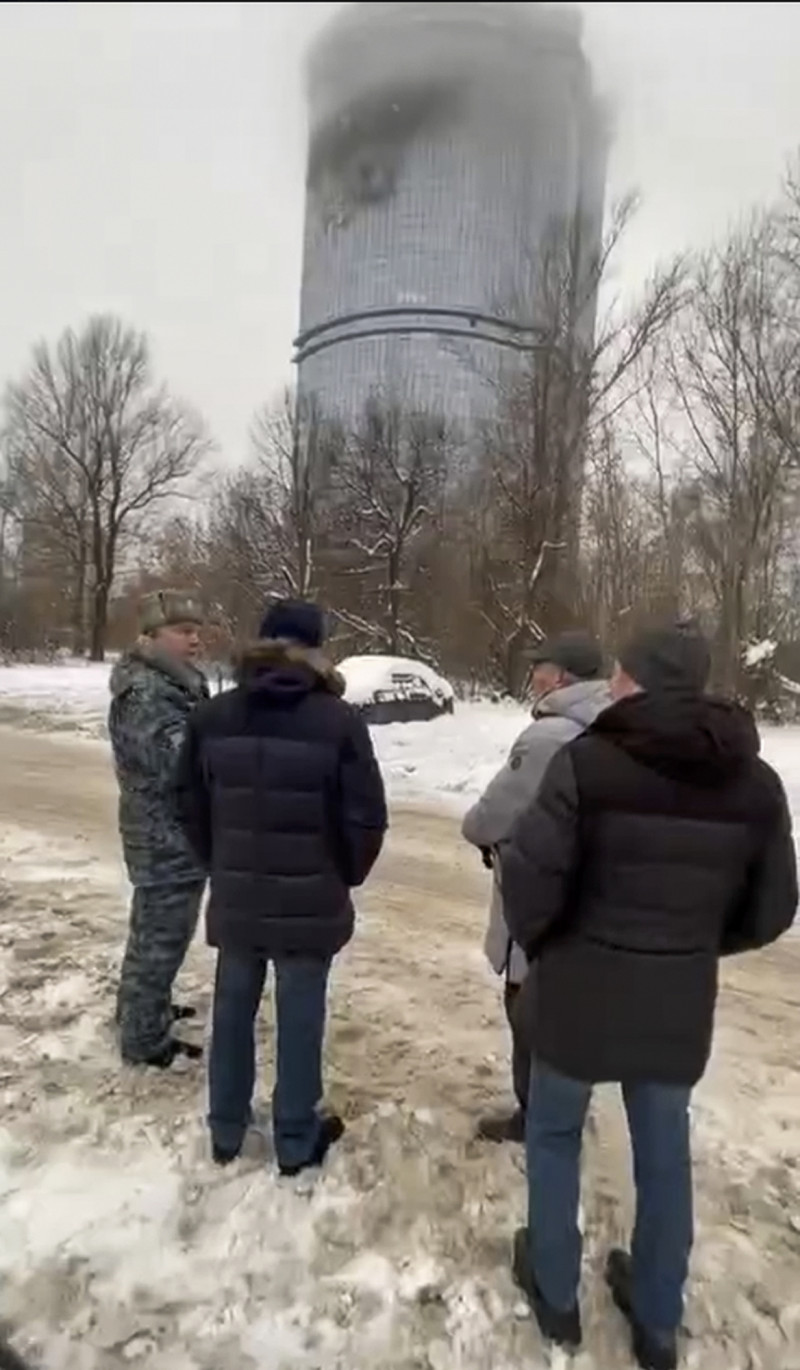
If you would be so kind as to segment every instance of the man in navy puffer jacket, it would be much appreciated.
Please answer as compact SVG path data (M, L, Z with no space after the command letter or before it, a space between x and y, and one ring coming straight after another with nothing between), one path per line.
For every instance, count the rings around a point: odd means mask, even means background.
M218 951L210 1073L210 1125L214 1158L223 1165L238 1156L249 1124L255 1069L254 1023L262 995L268 961L274 962L276 981L277 1054L273 1114L276 1153L281 1172L288 1175L319 1164L344 1130L340 1118L319 1112L327 982L332 960L353 936L354 914L350 891L364 882L379 854L387 824L384 789L367 728L356 711L343 700L344 682L323 652L324 620L318 606L302 601L280 601L267 610L258 640L241 655L236 687L201 706L192 717L179 767L178 802L184 831L211 881L206 934Z

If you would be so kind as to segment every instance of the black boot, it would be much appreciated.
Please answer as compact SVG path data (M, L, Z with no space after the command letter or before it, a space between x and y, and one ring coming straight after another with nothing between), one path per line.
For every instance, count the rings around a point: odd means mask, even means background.
M543 1338L568 1350L578 1350L582 1340L582 1328L579 1308L577 1304L570 1310L564 1311L553 1308L541 1294L531 1269L528 1242L528 1228L519 1228L514 1236L512 1269L515 1282L526 1296L534 1313Z
M610 1252L606 1268L606 1281L611 1291L614 1302L630 1325L634 1355L641 1370L676 1370L678 1362L677 1334L650 1332L636 1319L632 1304L632 1263L630 1255L623 1250L615 1249Z
M336 1115L331 1114L322 1118L319 1136L312 1155L307 1162L298 1165L288 1166L281 1164L279 1168L280 1174L285 1177L294 1177L306 1169L318 1167L322 1165L330 1149L343 1135L345 1131L345 1125L342 1119Z
M212 1143L212 1157L215 1164L221 1167L224 1167L231 1164L238 1159L241 1153L241 1147L234 1149L224 1148L213 1142Z
M177 1038L171 1037L157 1052L146 1058L135 1058L126 1057L123 1052L123 1059L126 1064L150 1066L160 1069L168 1069L179 1056L184 1056L188 1059L194 1061L202 1059L203 1052L201 1047L183 1041Z
M498 1144L509 1142L514 1143L524 1143L526 1122L525 1113L519 1107L514 1113L490 1116L481 1119L478 1124L476 1135L479 1140L492 1142Z
M0 1338L0 1370L29 1370L29 1366L10 1344L4 1338Z

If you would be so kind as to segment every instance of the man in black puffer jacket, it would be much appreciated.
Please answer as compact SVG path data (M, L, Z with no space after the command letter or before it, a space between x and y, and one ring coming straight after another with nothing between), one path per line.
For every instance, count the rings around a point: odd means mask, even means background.
M503 900L510 932L534 965L535 991L519 1007L534 1058L527 1139L530 1217L515 1239L514 1268L546 1336L569 1346L581 1341L577 1298L582 1246L577 1222L581 1133L594 1082L622 1084L635 1162L638 1209L631 1253L611 1252L606 1273L616 1302L631 1324L637 1363L648 1370L673 1370L693 1231L689 1115L691 1091L705 1070L711 1046L720 956L765 947L791 926L799 896L790 815L780 779L758 756L759 742L752 718L739 707L705 696L710 654L704 638L689 626L641 635L621 653L612 683L613 705L552 761L538 794L500 849Z
M319 1164L344 1130L340 1118L319 1113L326 993L331 960L353 936L354 913L350 890L364 882L379 854L387 824L384 789L367 728L355 710L342 699L345 683L322 652L323 616L313 603L284 601L271 606L261 626L260 639L240 657L237 688L208 701L192 717L181 762L178 793L183 825L193 848L211 878L207 928L209 944L219 949L210 1066L210 1125L214 1158L222 1165L239 1155L249 1123L255 1071L254 1024L270 959L276 975L277 1056L272 1118L280 1172L290 1175Z

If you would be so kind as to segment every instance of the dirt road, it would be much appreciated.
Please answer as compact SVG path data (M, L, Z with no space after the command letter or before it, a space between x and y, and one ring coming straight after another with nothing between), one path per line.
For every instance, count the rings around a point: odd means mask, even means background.
M64 1359L64 1367L119 1365L120 1348L144 1336L152 1363L205 1366L231 1344L273 1370L337 1365L472 1370L539 1364L536 1336L519 1318L507 1270L508 1238L525 1209L521 1155L480 1146L471 1139L476 1114L506 1100L507 1049L496 981L486 972L480 950L488 891L486 876L449 817L400 809L375 878L360 899L360 933L337 968L331 1006L330 1095L352 1126L320 1189L339 1199L315 1216L313 1258L298 1276L317 1320L334 1317L336 1353L313 1352L314 1338L282 1356L262 1357L251 1349L256 1307L280 1309L289 1297L272 1267L268 1296L256 1280L265 1234L245 1240L250 1215L242 1216L222 1256L220 1178L207 1166L202 1128L202 1079L196 1070L165 1074L120 1070L109 1025L126 908L117 852L114 785L104 744L0 728L0 1124L8 1133L0 1154L0 1196L25 1209L24 1259L9 1278L0 1309L40 1325L91 1344L94 1360ZM800 1168L800 979L800 940L726 968L715 1059L696 1103L699 1244L689 1313L690 1359L704 1370L800 1370ZM108 1169L118 1151L133 1175L146 1147L157 1147L163 1174L182 1176L171 1210L184 1262L192 1267L192 1306L205 1316L193 1322L179 1297L166 1301L158 1278L137 1260L138 1322L129 1311L131 1253L101 1260L84 1227L51 1250L31 1196L43 1187L46 1210L54 1170L74 1153ZM601 1091L597 1135L588 1141L585 1194L588 1269L595 1272L607 1243L624 1235L629 1209L626 1153L617 1101ZM431 1297L391 1297L362 1271L355 1306L331 1313L328 1284L365 1253L395 1271L427 1259ZM627 1365L622 1335L596 1278L587 1291L588 1350L577 1362L581 1370ZM208 1018L211 976L210 954L198 943L187 966L184 991ZM267 1183L261 1156L221 1188L252 1197ZM370 1342L361 1306L364 1284L385 1311L383 1341ZM235 1262L237 1252L255 1284L232 1293L219 1283L219 1259ZM261 1044L266 1066L271 1052L271 1024L266 1014ZM213 1251L217 1278L197 1290Z

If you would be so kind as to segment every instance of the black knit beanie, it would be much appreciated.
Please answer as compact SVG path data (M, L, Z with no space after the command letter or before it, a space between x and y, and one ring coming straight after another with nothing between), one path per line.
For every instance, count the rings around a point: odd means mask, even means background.
M322 610L312 602L300 600L281 600L270 605L262 620L259 631L259 637L263 639L279 639L296 643L311 648L320 648L325 640L325 619Z
M645 692L654 694L675 693L701 695L706 691L711 665L711 655L709 643L696 624L689 622L643 632L630 640L620 652L618 658L620 666Z

